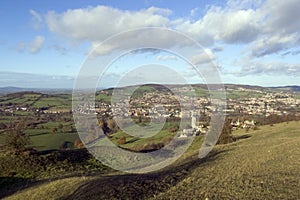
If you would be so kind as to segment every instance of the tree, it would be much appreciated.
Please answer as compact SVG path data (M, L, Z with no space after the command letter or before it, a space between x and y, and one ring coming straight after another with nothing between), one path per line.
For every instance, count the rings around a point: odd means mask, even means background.
M76 139L74 142L74 146L77 148L83 148L84 146L84 145L80 139Z
M118 127L115 121L116 120L110 119L109 119L105 122L107 123L107 127L111 133L114 133L118 131Z
M231 120L227 118L226 117L224 124L221 134L217 143L218 144L225 144L230 143L234 141L234 137L232 135L232 129Z
M66 141L61 145L60 149L65 150L69 150L74 148L74 144L72 142Z
M0 123L0 130L6 129L7 127L4 123Z
M70 132L73 132L71 133L77 132L77 129L73 126L70 127Z
M99 125L101 128L102 129L103 129L105 124L104 120L100 119L102 120L99 120Z
M140 115L139 114L138 121L139 124L142 123L142 116Z
M126 138L127 137L123 136L119 138L117 142L118 142L119 145L122 145L126 143Z
M58 131L56 127L55 127L53 128L52 129L52 133L57 133L57 131Z
M69 126L63 126L62 131L63 132L65 133L72 132L72 128Z
M171 133L175 133L179 130L179 126L177 124L174 126L169 128L169 132Z
M63 128L63 124L60 123L58 126L58 129L62 130Z
M26 126L24 122L19 122L18 124L12 125L7 129L6 128L4 139L4 146L6 150L12 153L19 154L25 150L27 145L30 143L30 139L28 135L28 134L25 133L24 130Z

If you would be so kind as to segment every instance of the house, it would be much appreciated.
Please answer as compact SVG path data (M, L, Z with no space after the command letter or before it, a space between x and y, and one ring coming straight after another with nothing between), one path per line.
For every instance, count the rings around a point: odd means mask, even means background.
M254 128L255 126L255 121L254 120L250 121L249 120L245 120L242 126L242 128Z

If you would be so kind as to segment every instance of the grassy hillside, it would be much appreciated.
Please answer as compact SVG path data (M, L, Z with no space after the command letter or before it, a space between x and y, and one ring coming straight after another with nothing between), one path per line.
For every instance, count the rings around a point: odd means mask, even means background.
M211 162L198 167L187 177L178 184L153 199L165 199L169 197L173 199L183 198L183 199L192 197L195 198L199 197L213 199L300 199L300 194L299 190L300 184L300 134L299 130L300 122L287 124L278 124L272 127L268 126L263 127L259 130L251 133L252 137L226 146L218 147L219 153L218 158Z
M77 176L52 180L44 180L29 184L24 188L11 196L7 196L7 199L300 199L300 134L299 132L300 122L291 122L269 126L260 127L260 130L245 132L244 130L234 133L237 137L244 138L228 145L222 145L215 147L208 157L202 160L197 159L199 141L194 143L186 155L174 164L159 172L141 175L116 173L111 175Z

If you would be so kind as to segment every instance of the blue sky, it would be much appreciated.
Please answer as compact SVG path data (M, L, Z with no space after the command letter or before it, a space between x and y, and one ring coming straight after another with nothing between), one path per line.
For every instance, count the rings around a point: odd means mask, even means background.
M163 0L125 1L108 0L96 1L92 0L58 1L49 0L43 1L14 1L2 0L0 4L0 24L2 28L0 35L0 53L2 58L0 62L0 87L8 86L25 87L53 87L70 88L87 56L92 49L110 36L134 29L148 27L163 27L178 31L193 39L203 46L203 49L220 71L220 75L224 83L246 84L267 86L290 85L299 85L300 65L299 59L300 51L300 0L289 0L283 1L271 0L185 1L176 0L171 2ZM182 62L172 56L163 54L161 55L140 53L136 56L128 56L117 64L129 69L134 61L141 64L150 57L164 65L179 66ZM102 86L113 86L122 75L121 69L112 67L109 81ZM191 75L190 80L196 81ZM160 35L153 35L154 39ZM172 47L166 45L166 49Z

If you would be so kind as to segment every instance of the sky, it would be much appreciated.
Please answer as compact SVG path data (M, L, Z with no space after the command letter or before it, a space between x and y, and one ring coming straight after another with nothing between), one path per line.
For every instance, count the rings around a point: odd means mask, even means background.
M300 11L300 0L229 0L225 1L209 0L170 1L162 0L119 1L113 0L84 0L64 1L2 0L0 4L0 24L1 28L0 38L0 87L10 86L32 88L72 88L75 80L84 65L90 60L97 47L116 35L137 29L153 27L173 30L190 38L202 48L197 54L184 57L188 60L196 60L193 64L208 68L214 66L218 72L223 83L229 83L268 86L300 85ZM141 43L138 39L147 37L149 44L164 40L159 45L164 50L138 51L129 52L124 56L120 56L107 68L105 76L98 71L94 73L98 77L105 77L98 82L100 87L115 86L127 74L139 66L146 65L151 69L149 63L153 63L153 73L146 69L145 73L163 76L159 71L157 65L163 65L173 69L186 79L188 83L203 82L203 78L193 71L178 53L183 51L179 48L187 48L187 44L178 45L173 37L158 33L154 33L145 37L138 35L122 40L117 44L111 42L110 46L106 46L105 52L98 52L97 56L111 55L121 48L138 48ZM176 84L176 77L166 76L165 80ZM203 72L206 77L209 73Z

